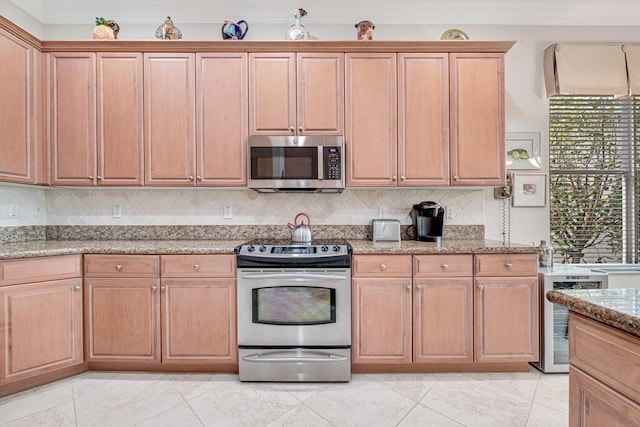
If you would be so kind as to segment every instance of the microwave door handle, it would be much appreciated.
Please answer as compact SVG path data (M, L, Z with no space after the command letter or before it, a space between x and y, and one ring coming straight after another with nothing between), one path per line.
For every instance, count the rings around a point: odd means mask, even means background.
M315 274L307 273L303 274L293 273L258 273L256 274L244 274L240 277L243 279L253 280L270 279L282 279L300 281L327 280L344 280L348 277L341 275L331 275Z
M318 172L318 180L324 180L324 161L323 150L323 146L319 146L317 147L318 153L318 168L317 166Z

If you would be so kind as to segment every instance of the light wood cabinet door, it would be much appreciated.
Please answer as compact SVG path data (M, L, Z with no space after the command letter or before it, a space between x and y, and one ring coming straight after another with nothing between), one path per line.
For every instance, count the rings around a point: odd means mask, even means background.
M144 53L144 131L146 159L145 184L153 186L195 186L196 157L195 126L195 54L187 53Z
M347 171L346 186L397 186L397 98L396 53L347 53L345 57L346 67L345 90L346 153Z
M590 376L581 370L572 366L569 372L570 399L569 406L569 426L574 427L629 426L627 427L637 426L640 419L640 404L628 398Z
M160 343L160 312L159 308L160 292L157 278L124 279L102 278L84 278L85 298L85 321L86 325L85 352L87 361L120 362L161 362Z
M450 133L451 165L451 186L462 185L504 185L505 181L504 68L504 55L500 53L453 53L449 56L451 95L451 129Z
M398 54L398 162L399 186L444 186L449 184L449 91L448 54Z
M49 136L51 155L51 184L56 185L65 185L88 186L95 185L96 177L96 66L95 53L49 53Z
M37 71L36 66L39 54L34 47L20 40L6 31L0 29L0 58L2 58L2 77L0 81L0 91L2 98L0 105L0 128L2 132L0 143L0 181L32 184L36 183L37 160L36 149L37 123L38 117L37 103L39 99L36 92Z
M82 283L80 278L0 287L0 351L0 383L20 380L83 363L83 324Z
M473 281L472 277L464 278L414 278L413 315L413 363L473 362Z
M538 282L537 277L476 277L474 281L475 307L475 358L477 362L524 362L537 361L539 356L539 305Z
M353 278L352 283L353 310L352 317L353 332L352 343L352 363L411 363L412 357L412 317L411 313L412 301L411 278Z
M197 186L246 186L248 115L247 90L247 53L200 53L196 56L197 108Z
M143 116L143 62L141 53L97 53L97 184L107 186L143 185L144 177Z
M163 279L161 284L162 358L163 363L205 362L209 363L216 362L237 363L236 320L235 279L192 279Z
M295 53L249 53L249 135L294 135L296 123L296 61Z
M303 135L344 135L344 53L297 53L297 133Z

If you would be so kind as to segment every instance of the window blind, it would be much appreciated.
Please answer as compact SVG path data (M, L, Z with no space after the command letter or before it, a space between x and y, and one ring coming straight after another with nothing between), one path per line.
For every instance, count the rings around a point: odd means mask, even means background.
M639 188L637 180L640 103L636 97L619 99L609 96L555 96L550 99L549 153L550 166L550 208L551 238L555 248L557 260L569 263L626 262L637 262L638 218L637 200Z

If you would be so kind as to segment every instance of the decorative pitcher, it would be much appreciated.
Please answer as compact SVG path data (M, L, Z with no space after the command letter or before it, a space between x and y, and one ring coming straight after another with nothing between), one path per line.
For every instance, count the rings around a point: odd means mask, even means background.
M371 21L365 20L354 25L357 29L357 40L373 40L373 30L375 27Z
M223 39L226 40L230 39L235 40L242 40L245 36L249 28L249 27L245 20L241 20L236 22L228 20L225 20L221 30Z

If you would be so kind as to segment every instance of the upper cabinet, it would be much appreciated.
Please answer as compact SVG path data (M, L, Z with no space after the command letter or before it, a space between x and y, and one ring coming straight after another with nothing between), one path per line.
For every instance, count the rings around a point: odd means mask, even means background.
M504 74L504 53L452 53L450 55L451 97L451 186L474 185L493 186L504 184L506 177L505 173Z
M168 186L195 185L196 168L195 103L195 53L152 53L144 55L144 121L146 156L146 169L145 184L155 186Z
M249 58L249 119L251 135L343 135L344 99L344 53L250 53Z
M2 134L0 141L0 180L3 181L32 184L36 183L37 159L36 152L36 139L39 134L38 124L39 114L37 104L41 98L37 95L40 54L34 47L0 28L0 56L2 60L2 79L0 79L0 91L2 98L0 105L0 127Z
M196 86L197 160L197 186L246 186L247 139L248 125L247 68L247 53L202 53L196 55Z
M397 149L397 98L396 53L350 53L346 54L345 105L346 126L345 137L347 168L346 186L395 186L397 179L396 155Z
M49 137L51 149L51 181L53 185L106 186L143 185L143 166L142 53L95 53L49 53Z

